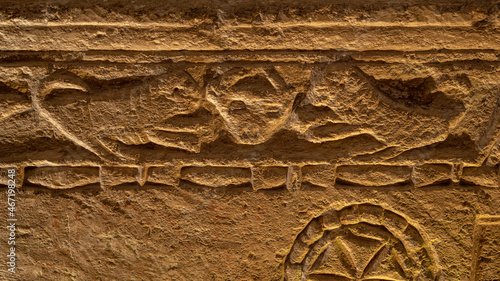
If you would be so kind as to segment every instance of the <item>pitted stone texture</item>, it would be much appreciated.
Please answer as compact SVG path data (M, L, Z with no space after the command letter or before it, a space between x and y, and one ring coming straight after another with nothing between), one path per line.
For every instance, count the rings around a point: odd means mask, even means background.
M16 191L0 192L0 201L10 203L16 195L18 273L14 278L25 280L431 280L495 280L499 274L496 221L499 211L500 109L499 26L498 1L409 0L405 1L348 0L198 1L149 0L125 1L24 0L0 0L0 176L0 185L7 191L5 169L16 168ZM9 217L12 209L0 208L0 217ZM10 245L0 242L0 252L8 253ZM11 280L4 267L0 272L0 279Z
M227 167L205 166L203 167L186 167L181 170L181 179L185 180L204 186L214 187L235 186L250 183L251 179L251 172L250 168Z
M264 166L257 166L252 168L252 185L255 190L266 189L272 189L277 188L283 186L287 183L288 167Z
M116 186L127 183L137 183L144 184L142 177L142 168L136 167L121 167L103 166L100 171L101 181L101 185L105 188Z
M500 216L479 216L476 220L474 232L474 239L473 258L471 280L476 281L480 281L493 280L497 279L500 274Z
M465 184L470 184L479 186L494 187L499 187L499 172L498 167L491 167L486 166L478 168L472 167L467 167L463 168L461 178L461 182Z
M147 172L147 182L157 184L167 185L172 186L176 186L179 184L180 176L180 169L182 168L174 165L167 165L163 166L156 166L148 167Z
M341 166L337 168L337 179L348 184L367 186L382 186L397 185L409 183L410 179L411 171L409 167L399 166Z
M100 182L99 167L73 167L63 166L61 167L34 167L26 168L25 173L25 183L37 185L53 189L65 189L84 186Z
M333 165L323 164L325 165L311 165L303 166L302 169L303 181L316 185L324 187L333 187L335 183L335 178L336 174L335 169L336 167Z
M452 165L427 164L428 165L421 165L414 167L412 175L412 180L415 186L419 187L446 183L450 183L453 179L452 172Z

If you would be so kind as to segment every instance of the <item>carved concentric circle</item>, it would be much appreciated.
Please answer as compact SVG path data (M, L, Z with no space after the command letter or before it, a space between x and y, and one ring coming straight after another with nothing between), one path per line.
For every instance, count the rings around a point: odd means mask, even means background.
M358 204L348 206L340 210L330 210L313 219L297 237L285 262L285 280L333 280L337 281L360 280L438 280L439 270L437 263L437 259L417 228L409 223L404 217L380 206L369 204Z

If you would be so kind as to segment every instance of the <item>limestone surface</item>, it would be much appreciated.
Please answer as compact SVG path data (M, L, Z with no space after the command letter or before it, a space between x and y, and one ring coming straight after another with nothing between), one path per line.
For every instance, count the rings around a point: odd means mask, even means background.
M20 1L0 0L0 203L0 215L5 225L0 232L0 280L351 280L451 280L500 281L500 4L498 0L469 1L281 0L265 1L75 0ZM14 245L15 273L7 263Z

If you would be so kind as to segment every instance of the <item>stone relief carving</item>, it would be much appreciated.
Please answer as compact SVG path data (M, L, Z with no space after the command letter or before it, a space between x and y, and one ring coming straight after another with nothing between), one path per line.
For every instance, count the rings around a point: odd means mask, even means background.
M102 197L150 191L154 203L166 201L167 219L160 224L200 218L201 225L214 218L210 239L201 238L202 226L185 235L186 225L169 225L167 236L185 239L165 251L172 255L180 251L190 267L195 263L203 273L217 262L204 260L203 250L213 251L229 235L231 245L221 249L236 249L241 275L225 274L224 279L294 280L458 280L470 272L471 280L496 280L498 273L498 201L500 150L500 72L498 68L498 6L482 9L472 5L424 6L414 1L407 7L392 6L366 13L360 8L347 9L315 3L306 8L272 11L243 5L232 14L219 10L189 9L181 13L144 2L149 12L137 13L135 5L126 14L108 13L99 7L63 9L47 6L42 20L21 4L12 3L10 14L0 9L0 156L0 173L15 166L18 186L36 201L41 194L55 194L78 203L75 208L93 208L96 201L140 222L150 228L147 233L127 233L130 237L149 236L156 230L127 208L134 210L142 199L128 198L125 203ZM207 273L193 277L185 271L167 276L173 280L209 279ZM231 236L233 227L256 236L269 233L270 240ZM139 242L124 245L138 257ZM176 272L178 263L172 262L162 273ZM267 229L266 220L281 218ZM68 213L67 237L71 237L69 222L72 209ZM451 255L464 251L457 262ZM170 192L160 200L157 191ZM448 221L442 217L445 212L453 213ZM6 177L1 177L0 186L7 186ZM258 266L272 263L272 270ZM440 207L456 200L451 208ZM56 204L45 198L44 205ZM189 234L198 238L187 242Z
M39 161L50 161L55 166L72 164L71 158L50 157L50 151L65 148L70 144L90 166L119 165L157 166L166 164L173 165L182 160L184 166L201 165L208 158L214 166L248 167L261 165L294 166L334 164L338 166L351 165L381 165L379 169L404 163L409 167L430 164L458 167L448 178L450 182L497 186L497 179L482 183L468 180L460 181L461 172L479 165L496 172L498 136L498 91L497 74L457 67L452 71L438 64L416 65L336 62L319 65L267 63L247 66L242 60L243 66L233 66L223 63L216 67L170 64L117 65L108 63L70 68L62 64L55 69L27 67L31 74L16 82L15 67L4 67L5 77L2 86L5 92L3 129L14 139L21 138L25 141L2 140L8 150L24 150L20 143L43 140L46 144L41 146ZM2 165L35 166L37 161L21 163L5 158ZM12 132L13 119L16 123L23 122L32 130ZM409 183L410 177L407 171L401 179L388 179L386 184ZM354 183L341 171L338 175L341 183ZM360 185L384 185L378 178ZM482 80L468 77L478 71ZM227 151L233 151L230 159L226 158ZM414 175L423 170L415 167Z
M432 249L431 250L419 230L412 225L402 216L379 206L365 203L347 206L340 210L330 210L315 218L305 227L297 237L286 260L285 267L285 280L440 280L439 263Z
M388 163L400 161L476 165L484 162L490 166L496 165L496 145L499 133L496 109L498 104L496 74L482 74L486 77L481 81L469 79L470 70L446 71L435 66L426 66L394 64L382 67L352 63L333 63L322 66L285 66L274 64L259 66L236 67L222 66L214 68L200 67L194 71L185 66L169 65L127 70L129 74L124 75L112 66L79 68L74 70L64 68L28 79L26 88L31 91L33 107L28 110L27 95L5 86L13 98L5 103L7 117L22 109L35 112L41 121L50 123L53 130L70 141L107 161L128 161L135 164L141 157L141 149L152 145L206 156L197 157L210 157L202 148L203 144L222 145L226 133L232 140L230 146L248 151L253 144L256 152L260 147L275 151L278 137L290 138L289 142L298 144L306 140L309 148L334 155L321 158L328 163L349 157L358 163ZM358 148L353 146L349 153L332 154L333 147L342 147L345 140L366 143ZM295 151L286 155L276 155L275 161L290 161ZM303 161L320 159L302 154ZM453 145L461 145L463 149L454 149Z
M201 92L196 82L188 73L181 71L172 71L155 76L139 77L127 77L108 80L87 79L87 81L71 73L62 71L52 74L44 80L36 97L35 108L39 110L41 115L48 120L65 135L70 139L105 159L114 156L124 159L138 157L133 155L126 155L127 151L121 150L121 146L135 146L152 143L167 147L173 147L193 152L199 152L201 143L209 137L210 120L204 120L203 111L200 107L201 99ZM197 124L185 124L182 119L194 119L197 115L202 118L196 120Z
M217 78L209 82L207 89L207 99L213 103L224 120L229 131L236 140L237 143L246 144L255 144L262 143L270 139L284 125L291 113L294 100L298 93L297 89L292 89L289 85L279 74L274 68L265 68L257 67L255 68L236 68L230 69L224 72Z

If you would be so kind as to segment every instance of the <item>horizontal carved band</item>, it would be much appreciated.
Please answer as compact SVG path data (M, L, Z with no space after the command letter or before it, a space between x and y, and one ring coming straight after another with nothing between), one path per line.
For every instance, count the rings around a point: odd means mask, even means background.
M454 184L468 186L500 187L499 168L486 167L457 167L449 165L428 164L413 167L403 166L362 165L358 166L339 166L326 164L320 165L290 166L249 166L245 167L223 166L184 166L167 164L160 166L104 166L100 167L84 166L76 166L18 167L18 179L17 185L36 186L52 189L65 189L95 185L105 188L121 185L132 185L157 184L167 186L178 186L181 180L203 186L218 188L225 187L237 187L252 186L254 190L286 189L290 191L313 187L327 188L338 187L406 187L410 186L421 187L444 184ZM7 180L0 182L1 185L7 185ZM6 167L1 173L7 173Z
M500 34L466 24L430 24L412 23L406 24L381 22L359 23L333 22L298 22L287 24L272 23L260 26L245 24L203 27L198 25L143 23L98 23L43 23L0 23L0 50L27 50L38 51L57 50L72 51L95 50L163 51L168 50L321 50L393 50L406 51L440 49L497 49L500 43Z
M437 63L379 62L376 54L350 54L345 61L311 63L230 61L215 63L123 63L70 61L71 53L62 53L62 62L54 61L57 53L42 54L30 53L4 53L6 61L1 66L0 87L5 98L1 102L2 130L7 133L0 139L4 152L0 160L1 165L35 166L48 161L56 165L71 164L81 160L91 163L155 165L183 160L193 162L209 160L215 165L228 161L227 151L232 151L231 160L236 166L272 162L303 164L335 163L364 164L430 163L480 165L485 161L492 167L499 162L498 92L500 80L497 63L471 60ZM50 56L53 62L29 60L30 56ZM41 144L35 153L26 148L33 141ZM373 61L354 60L351 56L362 57ZM388 60L395 60L397 56L388 56ZM429 54L419 53L422 58Z

